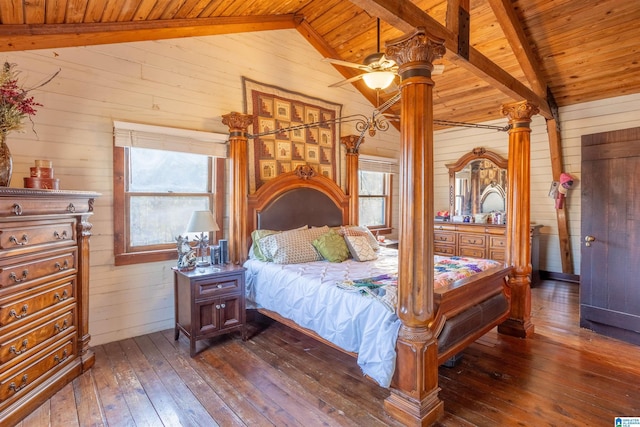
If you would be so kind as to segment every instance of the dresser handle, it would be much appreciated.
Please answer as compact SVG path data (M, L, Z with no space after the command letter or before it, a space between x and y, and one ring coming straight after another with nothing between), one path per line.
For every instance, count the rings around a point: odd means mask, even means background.
M55 300L62 301L66 300L68 298L68 294L67 290L64 290L61 297L57 292L53 296Z
M22 347L18 350L15 346L11 346L9 350L9 353L14 353L15 355L19 355L27 351L28 347L28 340L26 339L24 339L22 343Z
M15 317L16 319L20 319L26 317L28 313L28 305L26 304L22 306L21 313L22 314L18 314L15 309L11 309L9 313L9 317Z
M73 204L74 203L70 203L67 208L67 211L70 213L75 213L76 208L75 207Z
M68 235L66 230L64 230L61 235L58 231L54 231L54 238L56 238L58 240L63 240L67 239Z
M54 329L55 333L58 333L63 331L67 329L68 327L68 321L65 319L62 326L60 326L56 323L54 326Z
M54 356L54 361L58 364L62 363L63 362L68 358L68 354L66 348L63 352L61 357L60 357L57 355Z
M27 374L24 374L23 378L22 376L22 380L21 385L17 385L13 382L9 385L9 389L14 392L17 392L27 386L27 382L28 378Z
M17 216L18 216L22 215L23 211L23 210L20 204L15 203L12 207L13 213Z
M53 267L59 271L61 271L65 270L69 268L69 264L68 260L65 259L62 265L58 262L56 262Z
M28 272L28 271L26 268L22 273L22 277L20 278L18 278L15 272L12 272L9 274L9 278L13 280L15 283L19 283L24 281L27 280Z
M28 238L27 234L23 234L21 241L17 241L19 240L14 236L10 236L9 240L10 242L20 246L26 245L28 242Z

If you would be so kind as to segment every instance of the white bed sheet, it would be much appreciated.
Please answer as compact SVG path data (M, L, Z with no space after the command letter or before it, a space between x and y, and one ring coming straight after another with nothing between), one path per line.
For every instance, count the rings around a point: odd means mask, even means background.
M401 322L395 313L386 308L384 304L374 298L337 288L336 284L345 280L355 280L397 272L397 251L381 247L377 261L357 262L351 259L341 263L333 263L326 261L286 265L263 262L251 258L243 265L247 268L246 277L246 289L248 308L264 308L278 313L304 327L312 330L322 337L345 350L358 353L357 362L363 372L384 387L389 387L395 368L396 355L395 346Z

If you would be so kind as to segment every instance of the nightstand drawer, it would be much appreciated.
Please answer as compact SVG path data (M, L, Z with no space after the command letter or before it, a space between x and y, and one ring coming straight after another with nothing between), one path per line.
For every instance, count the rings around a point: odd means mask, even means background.
M243 272L239 272L235 273L231 273L224 276L217 276L214 280L210 279L196 281L195 298L197 300L209 297L216 297L222 295L226 295L240 292L241 286L240 281L243 280Z

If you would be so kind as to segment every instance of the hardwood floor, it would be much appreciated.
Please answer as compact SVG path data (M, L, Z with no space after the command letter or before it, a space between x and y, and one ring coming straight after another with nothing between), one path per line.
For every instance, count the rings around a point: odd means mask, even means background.
M388 391L363 378L354 359L276 323L263 330L252 324L253 337L244 343L237 334L199 344L200 354L190 359L188 342L182 335L178 342L173 341L173 329L95 347L96 363L94 368L68 385L19 424L25 427L50 426L191 426L294 425L395 426L400 425L385 415L382 405ZM536 335L527 340L499 335L493 330L468 348L459 364L453 368L440 367L439 380L446 413L439 426L539 426L543 425L582 426L613 426L615 416L640 416L640 348L578 328L578 285L545 280L541 285L533 289L532 312Z

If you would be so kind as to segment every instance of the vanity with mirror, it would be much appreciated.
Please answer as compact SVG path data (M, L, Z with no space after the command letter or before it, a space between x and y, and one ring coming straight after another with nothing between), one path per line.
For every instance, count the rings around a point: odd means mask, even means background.
M449 171L449 221L439 221L434 223L434 253L438 255L485 258L506 261L506 218L507 172L508 160L496 153L479 147L464 155L454 163L446 165ZM542 225L531 225L531 259L532 269L531 284L536 284L539 280L539 269L538 265L539 253L539 230Z

